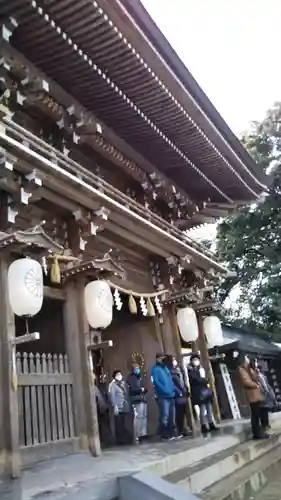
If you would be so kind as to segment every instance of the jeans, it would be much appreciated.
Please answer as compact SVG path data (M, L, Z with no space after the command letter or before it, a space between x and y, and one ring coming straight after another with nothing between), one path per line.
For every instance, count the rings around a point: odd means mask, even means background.
M134 415L134 432L135 438L138 438L147 436L147 403L145 402L140 402L142 403L137 403L133 405Z
M163 398L159 397L158 401L159 411L159 416L160 432L163 438L168 438L174 436L175 432L175 402L173 398L167 399L169 398Z
M214 421L212 406L212 404L211 402L207 402L205 403L200 405L200 420L201 426L209 424L212 424Z

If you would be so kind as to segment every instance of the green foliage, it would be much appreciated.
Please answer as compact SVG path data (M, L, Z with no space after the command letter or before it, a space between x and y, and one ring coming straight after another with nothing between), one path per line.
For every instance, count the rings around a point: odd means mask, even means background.
M228 312L228 321L233 321L240 326L250 327L258 330L271 332L274 338L281 338L281 103L277 103L269 110L265 119L260 123L254 123L251 131L242 138L243 143L250 154L262 167L265 171L270 172L269 179L269 191L260 202L240 210L238 214L226 218L219 226L217 238L217 250L219 258L223 261L229 263L230 268L237 273L237 278L225 281L219 291L219 297L222 302L227 298L235 283L239 284L240 294L233 309Z

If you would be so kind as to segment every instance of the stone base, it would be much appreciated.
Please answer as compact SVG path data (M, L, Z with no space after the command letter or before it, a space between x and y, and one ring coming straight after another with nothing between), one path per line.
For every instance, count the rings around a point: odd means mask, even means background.
M222 425L221 432L217 435L205 438L188 439L164 443L148 443L143 445L106 450L101 457L94 458L83 452L39 463L25 469L20 482L21 492L20 500L57 500L62 498L66 500L110 500L117 499L119 495L119 478L134 476L134 480L130 484L136 484L135 475L138 481L145 477L146 488L152 487L150 476L162 478L160 482L152 482L158 489L158 495L162 494L164 483L166 493L180 491L186 496L178 498L193 498L187 495L187 489L181 489L182 485L172 484L172 480L184 469L194 467L205 460L210 460L216 455L226 453L230 454L230 450L245 442L250 435L249 423L245 421L237 421ZM19 500L15 497L11 496L8 500ZM170 480L170 484L164 481L165 478ZM0 498L2 499L0 483ZM134 495L130 498L136 499Z
M168 483L161 478L145 472L141 472L133 476L120 478L118 482L119 484L119 500L127 500L129 499L140 500L200 500L192 494L184 492L180 486Z

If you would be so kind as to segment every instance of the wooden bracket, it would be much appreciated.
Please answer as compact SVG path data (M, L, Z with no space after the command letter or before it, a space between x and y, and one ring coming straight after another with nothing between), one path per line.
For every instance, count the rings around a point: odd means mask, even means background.
M81 251L84 251L89 237L94 236L100 231L104 229L104 224L108 219L110 211L105 207L101 207L93 213L87 211L80 207L80 208L73 212L74 217L78 225L79 229L79 237L80 235L79 247Z
M90 351L95 351L101 349L112 348L113 346L113 341L111 340L107 340L109 341L105 341L95 344L91 344L87 346L87 350Z
M38 332L32 332L34 333L30 333L19 336L20 337L15 337L11 342L12 345L15 346L23 344L29 342L33 341L40 340L40 333Z
M1 32L2 39L6 41L7 42L9 42L14 30L17 28L18 24L15 18L11 17L9 19L5 21L6 22L2 24L2 34Z

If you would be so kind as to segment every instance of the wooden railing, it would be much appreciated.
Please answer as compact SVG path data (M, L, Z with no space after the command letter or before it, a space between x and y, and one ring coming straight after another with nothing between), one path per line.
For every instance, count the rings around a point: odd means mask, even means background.
M5 129L7 134L24 144L28 144L34 152L51 162L55 162L60 167L83 180L96 189L100 190L117 202L125 206L133 212L146 219L155 225L186 244L192 248L214 259L214 254L203 245L192 239L187 233L176 227L172 224L153 212L148 208L132 199L132 198L113 186L97 175L70 158L66 156L60 151L38 137L28 130L22 127L6 116L3 120L5 124ZM5 152L6 156L9 157L9 153Z
M73 413L72 380L72 376L69 369L68 359L66 355L47 354L17 353L18 394L19 410L19 419L20 441L20 446L29 446L63 440L75 437Z

